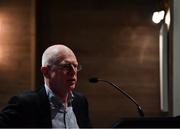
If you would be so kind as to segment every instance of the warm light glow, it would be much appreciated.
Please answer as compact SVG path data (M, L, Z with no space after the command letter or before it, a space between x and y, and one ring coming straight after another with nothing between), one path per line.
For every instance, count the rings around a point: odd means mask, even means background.
M2 54L2 48L0 43L0 63L2 60L3 55L2 57L3 52ZM0 40L1 42L1 38L2 30L1 32L2 28L1 30L2 25L1 20L1 16L0 19Z
M164 19L165 11L160 11L158 12L154 12L152 17L152 21L157 24L161 22L160 21Z
M1 62L3 58L1 57L3 57L2 54L2 50L0 46L0 62Z
M0 66L3 66L3 68L9 63L8 58L8 53L7 53L9 50L10 49L8 45L6 45L7 38L9 38L6 30L7 25L5 24L6 22L7 17L5 13L0 13Z

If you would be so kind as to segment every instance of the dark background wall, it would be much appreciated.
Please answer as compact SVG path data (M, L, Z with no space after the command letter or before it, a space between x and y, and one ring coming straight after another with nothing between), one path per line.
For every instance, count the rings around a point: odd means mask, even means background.
M109 127L114 122L120 118L125 117L139 117L135 105L114 89L103 83L91 84L87 81L90 77L95 76L112 81L126 91L137 100L144 110L146 116L159 116L163 115L160 109L160 93L159 70L159 33L160 25L152 23L151 17L153 12L159 7L159 0L85 0L39 0L34 3L25 0L10 0L1 2L0 10L4 9L6 12L13 7L16 15L14 18L10 16L7 18L11 23L6 24L10 27L6 31L15 31L19 36L10 35L6 38L9 40L1 39L1 47L9 44L9 49L14 51L18 49L15 53L5 52L11 54L5 59L10 59L12 63L18 62L22 65L13 65L14 71L10 69L13 67L8 65L11 63L7 61L7 70L1 67L1 71L4 75L0 77L0 83L4 86L1 86L0 91L1 98L9 98L10 96L25 90L31 89L33 78L35 78L36 85L33 87L36 88L43 84L40 72L40 63L41 55L45 48L56 43L64 43L73 49L84 69L79 74L79 83L76 89L86 95L89 101L90 116L94 127ZM8 99L0 99L1 108ZM36 35L34 35L32 27L35 29ZM33 61L36 61L35 71ZM35 17L36 24L32 21ZM35 15L31 14L35 10ZM36 5L36 9L32 6ZM35 48L33 45L35 40ZM19 50L21 47L23 51Z
M153 11L155 11L158 5L158 1L140 1L94 0L80 1L82 0L74 1L62 1L55 0L51 1L43 1L43 6L40 1L37 5L38 14L37 16L38 22L37 26L39 33L38 39L37 46L41 51L48 46L58 42L60 43L64 43L73 49L77 55L79 61L82 65L83 69L79 74L79 83L76 90L83 92L88 97L90 108L90 116L95 127L106 127L110 125L121 117L133 117L138 116L135 105L133 104L123 96L112 88L105 85L107 84L100 83L93 87L94 84L90 84L87 79L94 76L109 80L119 85L138 101L143 108L146 116L157 116L161 114L160 108L159 71L159 42L158 44L160 26L153 24L151 19Z

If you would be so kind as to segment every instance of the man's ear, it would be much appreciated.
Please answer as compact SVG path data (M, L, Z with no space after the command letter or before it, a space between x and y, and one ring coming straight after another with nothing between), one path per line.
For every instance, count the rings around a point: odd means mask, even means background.
M41 71L43 75L47 78L51 77L50 76L49 68L47 66L45 67L41 67Z

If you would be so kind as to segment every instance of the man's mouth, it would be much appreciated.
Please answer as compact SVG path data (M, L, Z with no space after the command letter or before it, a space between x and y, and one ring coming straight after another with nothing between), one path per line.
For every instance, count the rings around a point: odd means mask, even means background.
M76 79L68 79L68 82L76 82Z

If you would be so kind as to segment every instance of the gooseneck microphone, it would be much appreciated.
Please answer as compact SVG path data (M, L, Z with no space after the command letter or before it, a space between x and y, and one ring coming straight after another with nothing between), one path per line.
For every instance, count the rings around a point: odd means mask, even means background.
M119 91L134 103L137 107L138 112L141 117L144 117L144 113L142 108L141 107L135 100L136 99L134 99L123 90L113 83L109 81L97 78L98 77L93 77L89 79L89 82L94 83L100 82L98 81L104 82L109 84L115 88Z

